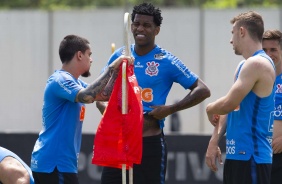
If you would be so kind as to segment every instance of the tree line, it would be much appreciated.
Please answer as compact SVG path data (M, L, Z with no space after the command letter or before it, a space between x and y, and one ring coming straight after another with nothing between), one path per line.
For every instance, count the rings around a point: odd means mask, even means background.
M47 10L70 9L90 9L100 7L115 7L130 6L144 2L147 0L0 0L0 9L40 9ZM164 7L190 7L213 8L227 8L250 7L282 7L282 0L150 0L146 2L152 2L155 6Z

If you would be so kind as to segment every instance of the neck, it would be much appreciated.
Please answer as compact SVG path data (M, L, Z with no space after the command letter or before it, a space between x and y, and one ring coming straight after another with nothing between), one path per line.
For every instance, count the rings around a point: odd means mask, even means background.
M74 79L75 77L77 80L80 75L77 71L75 67L71 67L71 65L69 64L63 64L61 69L66 71L72 75L73 75Z
M147 54L154 49L155 45L156 44L152 44L152 45L147 46L149 45L144 46L140 45L135 45L134 49L137 55L142 56Z
M262 43L260 42L254 42L253 40L253 43L245 44L246 47L243 50L242 56L246 59L247 59L252 56L253 56L254 53L259 50L262 50Z

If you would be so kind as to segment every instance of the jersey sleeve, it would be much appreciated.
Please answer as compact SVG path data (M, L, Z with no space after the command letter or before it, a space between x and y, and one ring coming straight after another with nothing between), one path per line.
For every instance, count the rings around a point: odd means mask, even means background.
M72 77L67 74L62 73L64 74L58 75L54 78L54 81L50 84L50 88L47 89L52 90L53 94L58 97L64 99L66 99L72 102L75 102L76 96L79 91L87 84L85 83L77 83Z
M171 62L172 67L171 65L170 72L172 77L174 81L175 82L180 84L183 88L188 89L197 81L198 77L195 73L194 73L179 59L175 56L169 53L168 54L168 58Z

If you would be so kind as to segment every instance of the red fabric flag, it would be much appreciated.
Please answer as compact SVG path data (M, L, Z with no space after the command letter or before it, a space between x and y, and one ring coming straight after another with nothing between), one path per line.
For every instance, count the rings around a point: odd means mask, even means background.
M140 164L142 156L142 140L143 118L143 108L141 98L141 92L137 82L136 77L134 73L133 65L131 65L126 67L126 74L128 101L128 114L122 114L122 71L121 67L118 76L114 85L114 88L107 107L104 113L97 130L94 140L92 163L98 165L118 168L122 168L122 164L126 164L128 170L128 166L132 167L134 163L135 164Z

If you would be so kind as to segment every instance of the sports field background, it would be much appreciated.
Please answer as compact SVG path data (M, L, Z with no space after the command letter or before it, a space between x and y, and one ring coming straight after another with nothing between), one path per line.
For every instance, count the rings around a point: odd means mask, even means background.
M1 60L0 75L1 79L0 134L0 145L12 150L25 160L29 164L31 151L41 127L41 113L43 92L47 78L55 69L60 69L61 65L58 54L58 47L61 40L68 34L75 34L85 37L91 42L93 63L91 68L92 76L84 80L90 82L97 77L111 54L111 44L115 42L116 48L123 45L123 15L126 10L121 8L111 8L107 9L62 11L20 10L0 10L0 40ZM166 178L167 184L216 184L222 182L222 166L219 173L212 173L206 166L204 162L204 156L209 137L212 131L212 127L206 118L205 107L208 103L226 94L233 81L233 74L237 64L244 58L235 55L230 44L231 28L230 19L239 13L251 9L233 9L217 10L190 8L162 8L162 13L164 18L160 33L156 39L158 44L180 58L187 66L204 80L211 90L211 97L199 105L179 113L181 124L181 131L173 134L170 130L170 116L166 121L165 131L169 145L168 172ZM82 184L98 184L101 172L100 168L90 164L94 134L101 117L94 104L89 104L86 110L86 117L83 127L83 137L79 165L79 177ZM261 14L265 21L265 29L282 29L282 9L253 9ZM188 93L176 84L167 100L168 104L181 99Z
M1 25L0 34L1 65L0 69L1 83L0 132L24 132L39 133L41 126L41 112L43 92L47 78L55 69L60 69L61 65L58 54L58 45L66 34L76 34L88 38L91 43L93 54L93 61L91 69L92 75L89 79L85 77L85 81L90 82L97 77L111 54L111 44L115 42L116 48L123 45L123 15L126 10L121 8L110 8L108 9L57 11L23 10L0 11L0 21ZM226 94L233 81L233 74L238 62L242 60L242 56L236 56L233 51L232 46L229 42L231 37L231 28L230 19L239 13L250 9L207 10L184 8L162 8L163 20L160 33L156 38L158 44L180 58L187 66L204 80L211 90L211 97L196 107L180 112L181 127L180 134L210 134L213 130L206 117L205 107L208 103ZM282 30L282 9L253 9L263 15L266 29L274 28ZM101 117L94 103L87 106L83 130L84 133L94 133ZM167 100L168 104L181 99L189 92L176 84ZM167 117L165 129L166 133L170 133L170 118Z

